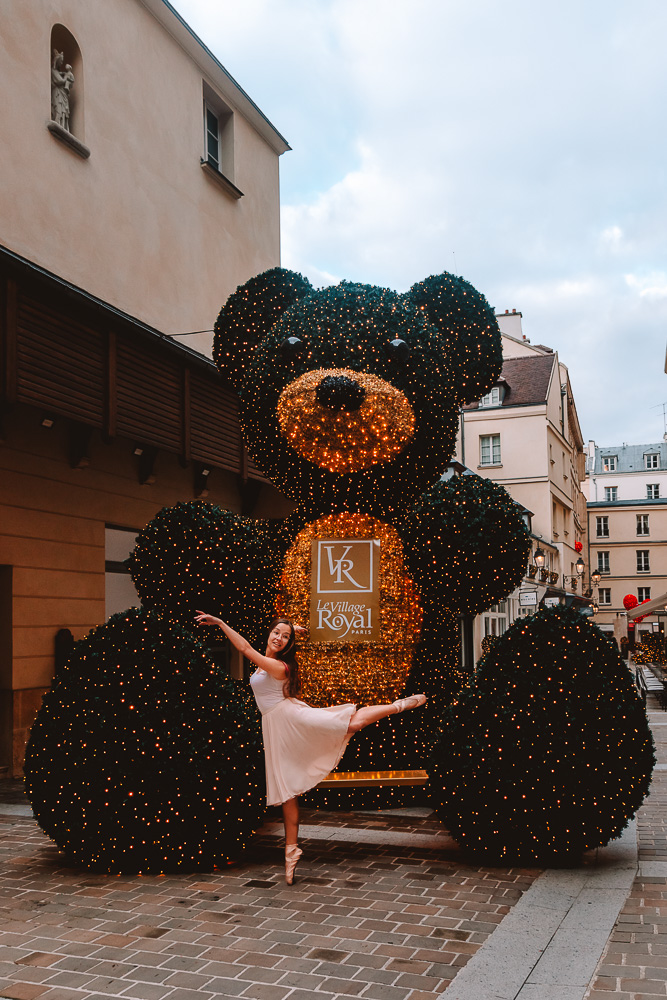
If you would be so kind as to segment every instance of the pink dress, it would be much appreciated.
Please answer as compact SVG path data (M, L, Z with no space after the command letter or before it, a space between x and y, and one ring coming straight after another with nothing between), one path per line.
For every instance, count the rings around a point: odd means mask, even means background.
M285 697L283 690L284 681L274 678L259 667L249 679L261 715L266 769L267 805L278 805L315 787L339 762L350 738L346 731L357 706L347 704L324 708L315 708L298 699Z

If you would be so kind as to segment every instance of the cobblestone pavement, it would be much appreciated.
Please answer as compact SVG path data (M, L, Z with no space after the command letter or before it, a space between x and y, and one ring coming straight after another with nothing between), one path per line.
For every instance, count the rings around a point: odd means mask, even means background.
M110 877L64 867L59 851L27 816L0 815L0 996L16 1000L121 997L139 1000L207 1000L214 997L241 997L253 1000L328 1000L357 997L367 1000L436 1000L540 872L468 867L451 847L434 850L418 846L439 828L429 817L309 813L302 818L314 836L304 841L304 859L292 888L283 884L280 847L275 837L259 835L242 862L220 873L159 877ZM317 838L314 833L336 823L346 838Z
M657 766L653 776L650 794L638 814L639 873L629 897L620 914L587 997L592 1000L644 1000L667 996L667 713L659 709L653 695L649 697L649 717L656 745Z

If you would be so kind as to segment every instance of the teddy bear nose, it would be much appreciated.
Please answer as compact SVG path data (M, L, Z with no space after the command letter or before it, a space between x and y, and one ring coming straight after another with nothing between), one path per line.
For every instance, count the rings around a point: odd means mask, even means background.
M358 409L363 402L366 395L366 389L353 379L347 376L339 375L324 377L316 389L316 399L319 404L334 410L352 412Z

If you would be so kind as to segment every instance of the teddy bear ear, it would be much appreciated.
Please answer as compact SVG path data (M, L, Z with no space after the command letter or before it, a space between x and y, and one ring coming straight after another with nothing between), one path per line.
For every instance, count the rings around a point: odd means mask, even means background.
M454 375L459 402L463 404L475 401L490 391L502 370L502 344L500 332L495 316L485 297L463 278L444 272L416 283L405 296L417 308L425 313L429 321L439 330Z
M215 335L213 353L214 360L221 374L238 388L250 363L254 349L286 310L295 302L311 293L313 288L310 282L300 274L282 268L276 267L251 278L232 293L221 310L214 328Z

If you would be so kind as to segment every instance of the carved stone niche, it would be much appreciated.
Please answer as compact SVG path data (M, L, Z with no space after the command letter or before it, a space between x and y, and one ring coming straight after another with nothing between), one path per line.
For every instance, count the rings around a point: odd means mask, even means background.
M63 24L55 24L52 29L50 39L49 63L50 83L50 103L47 127L53 136L84 158L90 157L90 151L84 142L83 65L80 48L71 32Z

